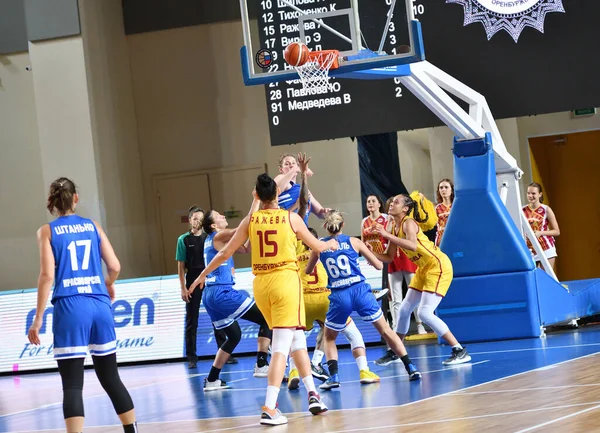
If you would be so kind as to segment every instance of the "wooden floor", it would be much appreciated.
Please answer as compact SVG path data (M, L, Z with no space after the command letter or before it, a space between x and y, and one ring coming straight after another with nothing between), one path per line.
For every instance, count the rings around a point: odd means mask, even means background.
M355 366L345 361L340 370L343 382L341 389L322 393L331 410L324 415L314 417L306 412L305 390L293 393L282 387L279 405L291 420L288 425L268 429L277 432L428 432L600 432L600 328L550 336L546 339L491 343L468 346L474 359L471 365L439 368L446 349L435 344L408 347L425 375L419 383L408 382L401 366L371 368L383 377L381 384L361 386L356 382ZM267 429L258 424L258 409L264 398L264 383L254 379L245 379L250 373L241 373L247 365L243 363L231 368L234 389L204 395L200 385L203 374L186 375L185 381L199 386L185 386L181 376L172 374L171 368L181 369L180 365L123 368L122 375L134 398L138 411L140 430L145 433L186 432L253 432ZM0 378L0 431L60 431L60 384L56 374ZM110 404L93 378L93 372L86 372L86 398L87 432L123 432L110 410ZM371 360L382 353L382 349L369 349ZM37 430L24 429L34 422ZM255 381L256 387L249 387L248 381ZM170 375L156 374L161 369Z

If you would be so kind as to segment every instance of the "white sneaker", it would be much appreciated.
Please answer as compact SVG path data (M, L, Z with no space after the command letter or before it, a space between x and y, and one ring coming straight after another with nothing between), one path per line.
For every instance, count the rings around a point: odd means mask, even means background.
M253 376L256 378L264 378L268 377L268 373L269 365L267 364L262 367L258 367L257 363L256 365L255 363Z
M230 386L226 384L226 382L220 379L217 379L217 380L213 382L209 382L206 377L205 379L204 377L204 391L206 392L210 391L214 391L222 389L226 389L230 388Z
M422 323L418 323L420 324L417 324L417 333L420 335L428 334Z
M289 422L285 416L284 417L278 408L270 409L263 405L261 415L260 424L274 426L279 425L286 424Z

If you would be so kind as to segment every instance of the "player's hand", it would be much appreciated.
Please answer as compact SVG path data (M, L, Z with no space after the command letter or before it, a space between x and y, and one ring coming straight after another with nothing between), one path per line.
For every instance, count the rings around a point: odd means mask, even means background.
M190 294L186 288L182 288L181 291L181 297L184 302L189 303L190 301Z
M36 316L28 332L28 338L31 344L38 345L40 344L39 333L43 323L43 318L41 317Z
M114 283L107 283L106 286L111 302L111 303L114 302L116 296L116 292L115 288Z
M206 276L203 271L194 281L188 290L188 294L189 292L190 296L199 285L201 290L203 288L205 283Z
M366 247L372 252L374 252L373 247L369 242L365 242Z
M311 158L306 155L306 153L298 153L297 159L298 161L298 165L302 173L306 173L308 176L308 163L310 162Z
M542 235L542 232L540 231L534 231L534 235L539 239Z
M339 244L336 239L331 239L326 242L326 243L328 246L328 250L335 251L339 248Z

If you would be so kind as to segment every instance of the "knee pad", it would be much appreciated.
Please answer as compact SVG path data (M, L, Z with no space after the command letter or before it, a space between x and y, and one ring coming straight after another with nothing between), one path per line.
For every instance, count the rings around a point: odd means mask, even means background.
M293 339L291 343L291 353L295 352L295 351L304 349L305 350L307 349L306 338L305 334L303 330L296 330L293 335Z
M272 332L270 328L269 328L267 324L263 324L265 325L261 325L259 329L258 337L262 337L267 338L270 340L272 340Z
M286 328L277 328L272 331L273 336L271 344L273 354L278 353L282 354L286 359L290 352L290 350L294 336L294 330Z
M439 336L441 336L448 332L449 329L446 323L434 314L434 308L429 305L425 305L421 304L418 308L417 313L422 322L423 322L432 328L433 331Z
M92 356L93 361L96 374L102 386L107 393L113 404L114 409L118 415L128 412L134 408L133 402L129 393L120 378L118 371L116 359L116 354L112 354L105 356Z
M84 407L82 393L82 388L76 389L71 388L63 389L63 414L65 419L76 417L84 417Z
M362 335L353 320L351 323L347 325L345 329L342 332L351 345L351 350L354 350L358 348L365 348L364 341Z

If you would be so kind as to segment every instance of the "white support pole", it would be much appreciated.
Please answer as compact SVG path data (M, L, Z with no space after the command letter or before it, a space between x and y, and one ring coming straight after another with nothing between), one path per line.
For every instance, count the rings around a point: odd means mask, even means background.
M529 223L525 217L524 213L521 213L521 224L526 236L530 241L535 250L538 257L547 274L557 281L558 281L557 277L553 270L540 245ZM568 287L564 289L568 291Z

